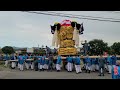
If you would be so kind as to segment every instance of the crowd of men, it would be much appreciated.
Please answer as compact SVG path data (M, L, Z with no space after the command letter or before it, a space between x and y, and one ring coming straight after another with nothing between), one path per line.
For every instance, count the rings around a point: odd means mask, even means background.
M86 57L82 59L81 56L78 55L74 56L69 56L71 55L67 56L65 60L64 60L66 64L65 65L65 69L69 72L71 72L75 70L76 72L76 74L81 73L84 71L87 73L89 73L97 71L99 72L99 76L104 76L104 72L108 71L108 74L112 74L112 78L115 79L116 79L120 78L119 73L120 75L120 64L117 57L114 55L110 55L112 56L108 55L105 59L101 54L99 58L90 58L89 55L85 56ZM11 62L11 68L13 69L17 67L21 71L23 71L25 69L29 69L37 71L42 71L46 70L48 71L57 70L55 71L59 72L61 71L63 66L62 65L63 61L61 56L59 55L58 55L56 60L54 60L54 57L51 53L50 55L46 57L46 55L35 55L29 54L31 55L26 54L26 55L21 54L17 55L17 56L13 54L14 55L8 56L7 54L4 58L5 62L5 66L9 65L8 64L9 60L13 60L13 62ZM18 59L18 62L14 62L14 60L15 60ZM33 59L32 61L28 60L26 59ZM83 68L82 65L82 61L83 63Z

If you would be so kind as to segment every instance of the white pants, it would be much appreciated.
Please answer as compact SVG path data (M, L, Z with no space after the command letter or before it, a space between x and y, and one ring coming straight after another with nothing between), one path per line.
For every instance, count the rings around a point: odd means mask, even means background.
M44 69L47 69L47 64L44 64Z
M7 68L8 64L8 60L6 60L5 63L4 67L5 65Z
M104 66L107 71L110 71L108 69L108 65L106 63Z
M61 70L61 65L57 64L56 65L56 70Z
M12 62L12 63L11 67L14 68L16 67L16 62Z
M30 64L25 62L25 66L27 70L28 68L29 70Z
M34 69L34 62L32 62L31 65L31 69Z
M76 74L77 73L82 72L81 69L80 65L75 65Z
M86 70L91 70L91 66L89 66L88 62L86 65Z
M96 71L97 70L99 70L99 67L97 63L95 66Z
M74 66L72 62L71 65L72 71L74 68Z
M112 70L112 66L110 65L108 65L108 70L110 74Z
M23 72L23 64L19 64L21 72L22 70Z
M103 69L101 67L101 73L103 73Z
M43 69L43 64L42 66L39 62L38 64L38 69Z
M72 71L72 63L68 62L67 66L69 67L67 67L68 71Z
M56 68L56 64L53 63L53 68L55 69Z
M46 69L48 69L48 65L46 63Z
M18 62L18 68L20 68L20 64Z
M48 69L48 65L46 64L44 64L44 69Z
M42 67L43 70L45 68L43 64Z
M68 65L66 63L65 67L68 71Z
M40 69L40 63L38 63L38 69Z
M95 64L92 64L91 69L91 71L95 71Z

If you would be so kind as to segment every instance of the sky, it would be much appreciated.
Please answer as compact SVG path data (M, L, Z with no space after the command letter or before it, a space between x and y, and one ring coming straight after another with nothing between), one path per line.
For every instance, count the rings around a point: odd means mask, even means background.
M113 44L115 42L120 42L120 23L112 22L95 21L91 20L82 19L72 18L60 17L56 16L52 16L37 14L30 13L17 11L0 11L0 47L8 46L25 47L38 47L39 44L40 48L42 45L46 46L46 45L51 47L53 34L52 36L51 31L50 25L52 25L56 22L61 22L66 19L77 21L79 23L83 23L84 27L84 34L80 35L80 42L85 40L89 41L95 39L101 39L106 42L107 42L109 46ZM115 18L120 19L120 13L107 12L103 11L55 11L53 12L57 12L69 14L82 15L98 17L113 18ZM81 43L80 46L81 48Z

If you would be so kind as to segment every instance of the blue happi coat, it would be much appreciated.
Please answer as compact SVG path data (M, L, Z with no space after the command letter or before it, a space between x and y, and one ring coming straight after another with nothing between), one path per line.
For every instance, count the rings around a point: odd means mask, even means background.
M16 58L13 54L10 58L11 60L15 60Z
M41 65L42 61L42 56L37 56L38 60L38 64L39 62Z
M47 57L43 56L42 55L41 63L39 64L44 65L45 63L45 58Z
M91 65L95 65L96 61L96 58L91 58Z
M4 60L10 60L10 58L7 53L4 57Z
M109 57L108 55L107 60L108 65L112 65L112 60L110 56Z
M20 64L24 64L25 58L26 60L25 56L20 55L19 57L18 55L18 63Z
M71 58L70 56L66 58L67 62L72 63L72 56Z
M49 60L46 60L45 58L45 64L49 65L47 64L49 64Z
M74 63L77 65L80 65L80 57L75 57L74 59Z
M61 56L58 56L56 64L61 64L62 61Z
M86 64L88 64L88 66L91 66L91 59L88 57L86 57L85 60Z
M98 62L98 58L95 59L95 64L98 65L99 63Z
M112 61L112 65L116 65L116 63L117 57L115 56L113 56L111 57Z
M120 79L120 66L114 65L116 66L112 67L112 79Z

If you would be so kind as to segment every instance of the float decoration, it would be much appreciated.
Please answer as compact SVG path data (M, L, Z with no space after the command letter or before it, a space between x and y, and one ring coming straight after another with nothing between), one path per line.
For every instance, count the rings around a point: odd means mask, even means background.
M52 46L56 46L57 48L59 45L58 54L59 55L76 55L77 53L77 48L75 48L79 46L79 35L83 34L84 29L83 26L83 22L82 24L76 23L78 22L67 20L65 20L60 23L56 23L52 26L51 27L51 33L53 34L52 45Z

